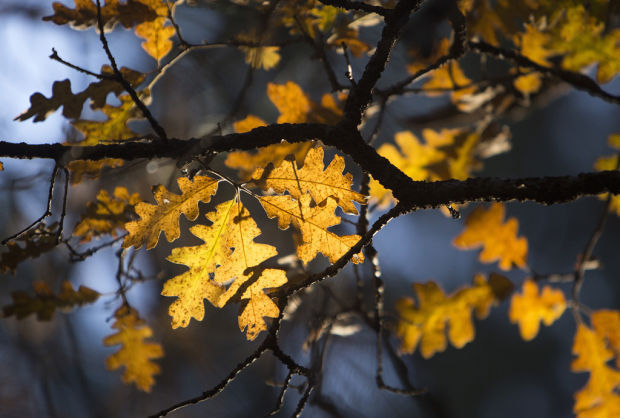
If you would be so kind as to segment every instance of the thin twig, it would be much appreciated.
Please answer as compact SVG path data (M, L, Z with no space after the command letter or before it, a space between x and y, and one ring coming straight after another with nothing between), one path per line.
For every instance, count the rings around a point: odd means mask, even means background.
M8 237L1 242L2 245L4 245L10 241L15 240L30 230L37 225L46 218L52 214L52 204L56 178L58 172L60 168L58 165L55 165L53 171L50 181L50 185L48 193L47 205L45 211L37 220L33 221L30 225L16 233Z
M143 115L149 122L154 131L161 140L165 141L167 137L165 130L158 123L142 100L138 96L136 92L127 80L124 78L117 65L114 57L110 50L105 34L103 20L101 12L101 7L100 0L96 0L97 10L97 17L100 39L111 66L114 72L115 78L123 87L130 96Z

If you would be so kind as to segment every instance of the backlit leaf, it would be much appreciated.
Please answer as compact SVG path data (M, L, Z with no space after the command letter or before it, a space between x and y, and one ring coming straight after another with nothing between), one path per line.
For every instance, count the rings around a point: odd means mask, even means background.
M248 286L241 295L241 300L247 300L239 315L239 326L242 331L247 328L246 336L250 340L254 339L260 331L265 330L264 316L275 317L280 311L262 289L278 287L286 283L284 272L280 270L257 268L259 264L277 254L275 247L253 241L260 235L260 230L248 211L237 198L220 204L206 216L213 223L209 226L197 225L190 229L193 234L205 242L201 245L173 249L172 254L166 259L174 263L187 265L189 270L167 281L161 294L178 298L169 308L169 313L172 317L172 328L186 327L192 318L201 321L204 317L204 298L220 309L228 304L244 285Z
M462 288L448 297L435 282L419 283L413 283L413 289L417 299L417 304L412 298L405 298L398 300L396 308L400 318L398 323L397 334L401 340L401 352L410 354L414 352L419 345L421 355L425 358L432 357L435 353L443 351L447 348L446 326L449 326L448 333L448 338L454 347L461 348L466 344L474 339L475 334L472 319L472 311L476 311L476 317L480 319L487 317L491 307L510 293L512 285L505 277L492 273L488 281L482 275L477 274L471 287Z
M353 202L365 203L364 196L350 189L354 177L349 173L342 175L345 165L345 160L337 154L328 166L324 169L324 155L322 146L310 150L306 156L302 168L293 160L285 160L278 166L267 170L260 168L256 170L252 176L260 187L266 190L272 189L277 193L287 192L298 201L304 193L310 193L315 202L320 203L331 197L335 199L338 204L346 213L358 214Z
M116 320L112 326L117 332L104 338L103 345L108 346L122 345L117 351L106 358L106 366L110 371L125 367L122 377L124 383L134 383L138 389L149 393L155 381L153 376L160 372L160 367L151 360L163 357L163 350L160 344L144 341L153 335L151 328L140 318L135 310L127 306L123 306L114 313Z
M4 274L10 272L15 274L18 265L29 258L36 258L43 254L52 250L58 245L57 238L58 224L54 223L48 226L42 222L36 227L21 235L17 241L25 242L24 247L15 241L11 241L6 244L8 251L0 254L0 271Z
M603 337L607 342L610 349L614 352L616 359L616 367L620 368L620 311L616 310L599 310L592 313L591 318L592 325L597 334L598 335Z
M567 305L562 291L548 286L543 287L542 292L539 293L538 285L530 279L526 279L523 284L522 293L513 294L509 311L509 318L512 323L518 323L521 336L525 341L533 340L538 333L541 322L548 327L554 322L561 317L565 310Z
M575 402L573 410L578 418L599 418L616 417L620 415L620 396L618 392L620 388L620 371L607 364L614 357L614 353L606 346L603 336L594 331L583 324L578 324L572 352L576 357L571 364L571 370L575 372L589 372L590 376L585 387L575 394Z
M125 187L116 187L111 197L105 189L100 190L95 201L87 203L86 210L73 232L73 235L80 238L82 243L89 242L95 237L106 234L110 234L115 237L118 229L123 229L124 225L131 220L132 213L134 213L133 208L141 199L138 193L134 193L130 195Z
M161 185L154 187L153 194L157 203L155 205L144 202L136 203L135 210L141 219L127 223L124 228L130 233L125 237L123 248L134 246L137 250L144 244L147 250L156 246L159 239L160 232L163 230L166 238L170 243L180 237L179 217L183 213L189 221L194 221L199 214L198 201L209 202L212 195L216 194L218 181L206 176L195 176L193 181L181 176L177 181L182 194L180 195L171 192Z
M51 319L56 309L67 310L79 306L95 302L99 297L99 293L85 286L80 286L78 290L74 290L70 282L66 281L62 281L60 292L55 294L51 291L46 283L42 281L33 281L34 297L24 291L16 291L11 293L13 303L3 307L3 312L5 317L14 316L18 319L22 319L32 314L36 314L38 320L46 321Z
M468 217L465 223L465 230L454 239L453 243L457 248L466 250L484 247L478 259L484 263L491 263L499 260L499 267L503 270L508 270L514 265L520 268L525 267L528 249L527 239L523 237L517 237L518 223L517 219L509 218L504 224L505 209L503 204L494 202L487 211L482 207L476 208Z
M287 229L291 223L302 232L302 241L297 248L298 255L303 262L307 263L315 258L319 252L326 256L331 263L335 262L354 246L362 238L358 235L341 236L327 229L340 223L340 218L334 214L337 204L334 199L328 198L321 203L311 206L311 196L305 193L297 200L288 195L280 196L266 196L259 198L269 218L277 217L280 229ZM365 259L361 252L352 256L353 263L362 263Z

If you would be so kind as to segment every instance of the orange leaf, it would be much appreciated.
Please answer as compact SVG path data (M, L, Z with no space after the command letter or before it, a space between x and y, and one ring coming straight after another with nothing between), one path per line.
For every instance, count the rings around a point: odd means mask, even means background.
M620 388L620 372L606 363L614 357L613 352L607 348L603 337L583 324L579 324L576 333L572 353L577 356L571 364L571 370L575 372L590 372L590 377L585 387L575 394L574 411L578 418L603 418L620 416L620 396L618 392Z
M554 289L549 286L545 286L540 294L537 284L530 279L526 279L523 284L523 293L513 295L509 311L509 318L512 323L518 323L520 331L521 337L526 341L532 340L538 333L541 320L544 325L549 326L561 316L566 308L566 303L563 292L558 289Z
M464 231L454 239L453 244L460 249L475 249L482 246L484 250L480 253L479 260L484 263L489 263L499 260L499 267L504 270L509 270L513 264L521 268L526 265L528 246L527 239L523 237L517 238L518 222L515 218L510 218L503 224L505 212L504 204L494 202L486 212L483 207L476 208L468 217L465 223L466 227Z
M591 316L591 322L597 334L603 337L607 340L610 349L614 351L616 358L616 364L619 369L620 367L620 311L616 310L597 310Z

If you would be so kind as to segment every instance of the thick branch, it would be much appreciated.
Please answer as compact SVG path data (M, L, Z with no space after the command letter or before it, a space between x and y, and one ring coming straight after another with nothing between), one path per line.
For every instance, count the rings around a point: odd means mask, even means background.
M417 10L423 2L423 0L401 0L391 12L385 16L385 25L375 51L366 66L364 72L355 89L351 90L350 94L346 102L344 111L345 119L353 126L357 126L360 122L362 113L372 98L372 90L379 79L388 61L391 51L395 44L401 29L407 22L411 12Z

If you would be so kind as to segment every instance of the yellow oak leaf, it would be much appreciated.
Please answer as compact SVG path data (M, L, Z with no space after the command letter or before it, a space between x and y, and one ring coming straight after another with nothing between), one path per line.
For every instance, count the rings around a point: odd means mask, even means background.
M51 291L46 283L42 281L33 281L34 296L30 296L26 291L16 291L11 293L13 303L3 307L3 312L5 317L15 316L18 319L22 319L32 314L36 314L38 320L46 321L51 319L56 309L69 310L72 308L94 302L100 297L99 293L85 286L80 286L78 290L74 290L70 282L66 281L62 281L60 290L56 295Z
M606 339L608 346L614 353L616 357L616 367L620 368L620 311L616 310L599 310L592 313L591 318L592 325L598 336L599 335Z
M502 203L493 203L487 211L482 207L476 208L468 217L465 223L466 229L454 239L453 243L457 248L466 250L484 247L479 256L479 260L484 263L490 263L499 260L499 267L503 270L508 270L514 265L522 269L526 264L528 245L527 239L523 237L517 237L518 221L514 218L509 218L504 224L505 208Z
M331 196L346 213L358 214L354 202L365 204L365 196L350 189L353 179L352 173L342 174L345 167L345 160L337 154L328 166L324 169L324 153L321 147L310 149L307 154L302 168L293 160L285 160L278 167L265 169L259 168L253 173L252 177L261 188L265 190L273 189L277 193L287 192L298 201L304 194L309 193L318 205Z
M442 179L429 170L430 165L441 163L446 157L446 153L441 151L441 147L445 147L454 143L454 137L460 131L451 129L445 129L437 132L426 128L423 132L424 144L412 132L406 131L395 134L395 141L399 148L391 144L382 144L377 151L380 155L386 158L395 166L412 179L417 181L428 180L438 180ZM370 197L378 203L380 207L385 207L395 201L390 191L384 188L380 183L373 179L370 184Z
M4 163L0 162L0 171L3 171L4 169L3 164Z
M480 319L487 317L491 307L507 296L512 290L512 284L504 277L498 274L491 274L488 281L480 273L474 277L473 286L462 288L448 297L435 282L419 283L413 283L413 290L417 297L418 304L411 298L402 298L397 303L396 308L400 317L396 331L401 340L400 352L412 354L419 345L421 355L425 358L432 357L435 353L444 351L447 347L446 326L449 325L448 338L454 347L461 348L474 339L475 332L472 320L472 311L476 311L476 317Z
M541 77L540 73L533 72L528 74L520 76L515 79L513 83L514 87L522 93L526 97L533 93L535 93L539 91L542 85Z
M160 372L160 367L151 360L163 357L163 350L161 344L144 341L153 335L152 329L140 318L135 310L127 306L123 306L114 313L116 320L112 327L119 331L104 338L103 345L108 346L122 345L117 351L106 358L106 366L110 371L125 367L122 379L125 383L135 383L136 388L149 393L155 381L153 376Z
M280 113L276 123L300 123L307 122L308 118L308 113L311 108L310 100L306 95L298 84L288 81L286 84L280 85L273 83L268 83L267 88L267 94L269 98L276 107Z
M573 409L578 418L603 418L620 416L620 396L618 392L620 388L620 371L607 364L614 357L614 353L606 346L604 337L583 324L579 324L577 330L572 351L576 357L571 364L571 370L575 372L589 372L590 376L586 386L575 394L575 403Z
M262 68L265 70L269 70L277 66L280 61L279 46L239 46L239 48L245 55L245 62L255 68L257 69ZM252 32L251 33L239 34L236 38L243 42L256 42L261 37Z
M170 39L175 33L174 27L165 25L167 21L170 8L170 13L174 14L176 2L171 2L169 7L168 0L128 0L122 4L119 0L107 0L101 8L101 15L105 31L112 30L117 23L121 23L126 28L135 27L135 34L146 40L141 44L146 52L159 62L172 48L172 43ZM53 3L54 15L44 17L43 20L50 20L59 25L69 24L76 29L85 29L91 27L98 28L97 11L96 3L92 0L75 0L75 9L70 8L58 2Z
M298 143L289 143L283 140L281 143L259 148L256 152L238 151L228 153L225 163L228 167L240 170L240 177L245 180L250 179L252 174L257 168L266 166L270 163L277 165L281 163L287 155L294 155L298 163L302 164L309 149L314 145L313 141L302 142ZM247 132L257 127L266 126L266 122L259 118L253 115L248 115L245 119L235 122L233 126L236 132L241 133Z
M26 244L22 247L18 242L10 241L5 245L8 251L0 254L0 271L4 274L10 272L14 275L18 265L29 258L36 258L45 253L55 248L58 244L57 238L58 230L58 223L54 223L50 225L40 224L19 237L17 241L22 241Z
M423 83L422 88L426 93L427 96L432 97L439 96L449 92L451 97L451 101L456 104L457 107L461 108L461 100L467 96L472 94L477 91L477 86L472 86L472 80L467 77L459 65L457 61L453 60L428 73L428 81Z
M102 171L105 167L114 168L122 166L124 161L120 159L112 159L109 158L95 161L91 160L75 160L68 163L67 168L70 172L70 181L72 185L78 184L87 179L93 179L98 178Z
M174 43L170 40L175 34L175 30L173 26L165 26L168 19L163 17L159 17L154 20L142 23L135 27L135 31L136 35L146 40L141 44L144 50L153 58L159 62L169 53ZM165 12L167 14L167 8Z
M189 270L167 281L161 294L178 298L169 308L169 313L172 317L172 328L186 327L192 318L201 321L204 317L204 298L220 309L230 302L244 285L250 284L243 292L240 298L249 300L240 310L239 325L242 331L247 328L246 338L254 340L260 331L266 329L263 316L276 317L280 311L261 289L278 287L287 282L283 271L271 269L259 269L259 264L277 254L275 247L253 241L260 234L260 230L252 218L249 212L237 198L218 205L215 210L206 216L213 223L209 226L197 225L190 229L193 234L202 240L204 244L192 247L175 248L167 259L174 263L187 265Z
M124 228L129 232L123 243L123 249L133 246L138 250L144 243L147 250L156 246L159 239L160 232L163 230L166 238L170 243L180 237L179 217L183 213L190 222L195 220L199 213L198 202L202 201L206 203L210 201L211 197L217 190L218 181L206 176L196 176L193 181L181 176L177 181L182 194L180 195L171 192L161 185L154 187L153 192L157 204L155 205L144 202L140 202L135 205L135 211L142 219L127 223Z
M315 258L319 252L326 256L332 264L352 248L359 240L361 236L355 235L340 236L327 229L340 223L340 218L334 214L337 204L334 199L329 198L314 206L310 205L312 200L309 194L303 194L298 201L289 195L279 196L264 196L259 199L268 216L272 218L277 217L280 229L287 229L291 223L302 232L302 243L297 246L298 257L306 264ZM365 260L362 252L352 256L353 263L361 263Z
M95 237L106 234L110 234L115 237L117 229L122 229L126 223L130 221L134 206L142 200L137 192L130 195L125 187L116 187L111 197L105 189L100 190L95 201L87 203L86 210L79 222L74 229L73 236L79 237L82 243L89 242Z
M96 145L107 140L121 140L135 137L136 133L131 130L127 125L130 120L135 119L141 116L133 101L129 95L123 95L118 98L121 102L120 106L104 105L101 110L109 118L103 121L83 120L78 120L70 123L74 127L84 135L84 140L75 145L88 146Z
M562 291L548 286L543 287L542 292L539 293L538 285L532 279L526 279L523 284L522 294L514 294L512 298L509 313L509 318L512 323L518 323L521 336L525 341L529 341L535 338L539 331L541 320L544 325L549 326L554 322L561 317L565 310L567 305Z
M115 80L109 79L104 79L89 84L87 88L81 92L74 94L71 89L71 82L67 79L62 81L56 81L52 86L52 95L49 99L39 92L35 93L30 96L30 108L15 118L15 120L24 121L34 116L34 122L42 121L62 106L63 108L63 117L71 119L78 119L81 115L83 106L86 100L90 99L92 110L100 109L104 107L108 94L113 93L119 97L124 91L123 86ZM139 85L144 79L145 75L137 71L122 66L120 70L124 78L132 85ZM111 66L105 65L101 69L101 74L108 76L114 75Z
M529 23L531 24L525 24L525 31L521 33L516 34L514 38L515 43L523 55L538 64L545 66L549 66L550 64L548 58L555 54L553 52L549 47L549 43L551 42L551 36L540 29L541 24Z
M277 288L287 283L286 273L282 270L272 269L266 269L261 272L261 275L256 282L252 283L242 295L241 298L244 303L241 307L238 320L239 322L239 327L242 332L246 329L246 336L248 340L254 340L260 332L267 330L267 326L265 322L264 317L278 318L280 311L278 307L265 292L264 289L269 288Z

